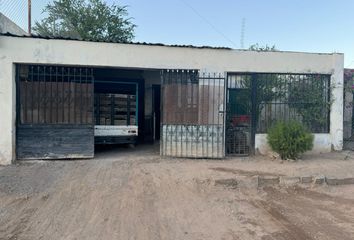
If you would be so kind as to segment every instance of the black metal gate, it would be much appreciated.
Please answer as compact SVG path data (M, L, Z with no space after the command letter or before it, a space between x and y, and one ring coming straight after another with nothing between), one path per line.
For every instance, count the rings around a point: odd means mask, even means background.
M16 151L17 159L51 159L74 158L91 158L94 154L93 100L93 70L89 68L68 67L60 66L26 65L16 65L17 102L16 133Z
M162 111L161 134L161 155L177 157L206 158L221 158L225 156L224 132L224 111L225 89L225 78L220 74L201 74L197 71L189 70L168 70L161 72L162 80Z
M345 69L344 80L345 85L344 92L344 105L343 103L344 109L344 149L354 151L354 70L352 69Z
M226 153L230 155L249 155L251 149L252 135L252 75L234 74L229 74L227 80L227 90L226 113Z

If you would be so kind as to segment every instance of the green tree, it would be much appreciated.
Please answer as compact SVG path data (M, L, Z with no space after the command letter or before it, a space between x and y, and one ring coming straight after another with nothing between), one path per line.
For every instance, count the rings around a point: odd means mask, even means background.
M252 102L251 100L252 88L252 84L255 84L256 95L255 104L256 121L258 121L261 113L266 104L280 98L284 96L284 92L282 88L283 81L274 74L257 74L257 79L255 79L250 75L245 75L241 84L243 91L238 92L237 100L238 104L238 109L246 109L251 112L251 106ZM274 51L278 51L275 46L276 45L271 46L267 45L261 46L258 44L252 44L248 50L253 51L259 51L263 52Z
M44 36L53 37L65 37L97 41L103 41L126 42L131 41L134 37L134 30L136 26L128 16L127 7L125 6L120 6L116 4L108 5L102 0L54 0L53 2L48 4L43 10L48 16L39 22L35 22L33 29L34 33Z
M249 49L247 50L254 51L260 51L264 52L271 51L279 51L277 50L275 45L271 46L270 47L267 43L265 46L262 46L257 43L255 44L250 45Z
M284 93L281 88L282 81L278 78L276 74L258 74L256 85L256 89L257 93L256 94L257 120L264 106L264 103L267 103L279 98L283 96L285 94ZM249 48L250 51L258 51L263 52L278 51L275 45L271 46L270 47L267 43L265 46L262 46L257 43L252 45ZM251 88L251 86L247 87Z

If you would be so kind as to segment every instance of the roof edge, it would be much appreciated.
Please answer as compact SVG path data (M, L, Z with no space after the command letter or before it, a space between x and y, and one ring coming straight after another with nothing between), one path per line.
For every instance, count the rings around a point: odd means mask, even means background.
M98 41L72 38L64 37L50 37L31 34L33 35L18 35L7 32L8 33L0 33L0 36L14 37L23 38L38 39L49 40L53 40L76 41L85 42L100 43L104 43L121 44L132 45L155 46L167 47L184 48L202 49L225 50L229 50L253 52L260 52L264 53L264 51L259 51L244 49L236 49L228 47L224 47L202 46L188 45L168 44L158 43L136 42L126 42L104 41ZM267 51L270 53L298 53L307 54L330 55L344 55L344 53L339 53L335 52L331 53L306 52L296 51L283 51L276 50L272 51Z
M161 43L157 43L137 42L126 42L106 41L99 41L83 39L64 37L50 37L31 34L33 35L18 35L7 32L8 33L0 33L0 36L16 37L21 38L44 39L42 40L57 40L78 41L85 42L102 43L106 43L134 45L140 45L155 46L174 47L187 48L206 49L210 49L229 50L233 50L232 48L226 47L222 47L204 46L184 45L172 44L174 45L165 44Z

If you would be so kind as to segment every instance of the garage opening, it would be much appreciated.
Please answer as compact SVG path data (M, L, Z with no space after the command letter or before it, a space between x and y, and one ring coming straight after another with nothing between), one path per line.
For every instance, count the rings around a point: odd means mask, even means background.
M126 145L158 144L160 139L161 99L161 79L160 70L151 70L62 66L19 64L16 68L17 94L16 149L17 159L59 159L90 158L94 157L95 147L106 145L119 148L119 145Z
M95 144L100 146L105 145L136 145L158 143L160 132L160 85L161 79L159 70L124 69L106 68L96 68L94 71L94 108L95 130Z

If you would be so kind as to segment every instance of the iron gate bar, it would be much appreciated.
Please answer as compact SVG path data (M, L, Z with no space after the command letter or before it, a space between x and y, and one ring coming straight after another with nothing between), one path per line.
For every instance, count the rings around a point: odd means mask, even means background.
M49 118L49 122L52 122L52 105L53 101L54 100L50 101L49 116L50 116ZM53 99L53 95L52 93L53 89L52 88L52 84L50 84L50 99ZM52 75L50 75L50 82L52 82ZM49 71L52 72L52 67L49 67Z
M39 113L40 109L40 77L39 79L40 73L40 69L41 68L37 67L37 73L38 71L37 79L38 77L37 88L37 95L38 93L37 102L38 106L37 108ZM39 124L40 120L40 116L41 115L37 114L37 121Z
M80 107L81 107L83 103L82 98L82 70L80 67L79 72L79 83L80 89L79 89L80 91L80 95L79 93L80 99ZM82 111L80 111L80 115L79 116L80 120L80 124L82 124L82 119L83 121L82 116L83 118L82 114Z
M215 100L215 79L214 77L213 79L213 87L214 85L213 94L213 103ZM212 147L214 144L214 140L215 142L214 137L214 132L212 135ZM212 107L213 107L212 112L215 113L215 109L213 108L215 108L215 104L213 104ZM214 120L214 116L215 116L213 113L212 118L213 118L212 120L213 124L215 124ZM214 157L214 150L212 153L212 157ZM214 76L215 78L215 73L214 72Z
M68 121L70 124L71 120L71 116L70 112L71 106L71 99L72 95L71 97L72 94L71 90L70 75L70 71L71 70L67 69L68 73L67 75L68 83Z
M46 123L46 94L47 96L46 87L46 81L45 76L46 70L46 66L43 67L42 77L43 81L43 85L44 89L42 99L40 96L39 99L40 105L42 106L43 110L43 118L42 120L45 125ZM40 89L41 88L41 84L39 84Z
M257 116L257 89L258 83L257 75L255 74L252 75L251 86L251 129L251 146L249 146L251 153L254 154L255 152L255 139L257 122L258 120L256 116Z
M23 104L25 104L25 108L27 108L27 84L25 84L24 93L24 99L26 99L25 103ZM27 120L27 113L24 118L25 120L26 122Z
M207 84L208 82L207 87L207 91L208 95L207 99L209 100L210 98L210 78L205 77L205 73L203 73L203 75L207 80ZM209 134L209 126L207 126L206 129L207 133L207 137L211 136ZM209 148L209 145L207 141L207 148ZM207 121L208 123L209 121L209 120L208 118ZM207 115L209 119L209 116L209 114ZM209 111L209 108L208 109Z
M201 78L199 79L203 81L202 84L203 82L202 87L202 100L200 101L204 101L205 97L205 73L203 73ZM208 148L204 145L207 144L203 141L204 139L204 137L205 133L203 133L202 140L202 150L204 154L206 148ZM203 106L202 111L206 110L205 109ZM209 99L208 97L207 99Z
M61 71L62 75L61 73L62 77L62 104L64 107L65 100L64 81L64 68L62 68L62 73ZM65 109L66 108L62 107L62 122L65 122Z
M185 93L187 92L183 91L182 86L183 83L188 81L187 78L187 76L183 70L180 77L179 78L178 76L176 81L178 85L179 92L181 96L180 101L181 99L181 105L183 105L183 100L184 102L186 95L185 97ZM182 153L183 147L183 145L181 144L180 152L178 154L178 150L177 144L178 146L177 138L175 142L176 143L176 147L175 148L178 155L178 156L182 156L183 152ZM182 127L180 130L181 140L180 144L181 143L182 143L183 131ZM181 120L182 119L184 119L184 116L182 112L179 112ZM192 145L191 148L188 150L192 151ZM178 136L178 132L176 135L176 139ZM174 129L177 131L178 131L178 128ZM188 116L188 113L187 114Z

